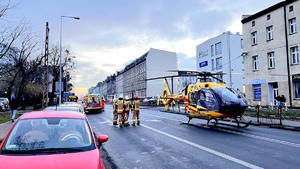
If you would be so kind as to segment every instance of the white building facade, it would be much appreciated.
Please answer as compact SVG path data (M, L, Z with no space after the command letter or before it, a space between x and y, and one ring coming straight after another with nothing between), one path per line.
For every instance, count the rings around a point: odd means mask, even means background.
M136 95L140 98L144 98L148 96L160 96L164 88L164 84L162 79L152 80L146 80L148 79L160 77L173 75L177 75L177 72L167 72L170 70L178 70L178 59L176 53L163 50L155 49L151 48L148 52L136 59L132 62L128 64L125 68L117 73L116 81L116 85L117 89L116 90L118 95L129 96L130 98ZM178 80L167 78L171 90L176 94L178 90Z
M238 33L234 34L230 32L225 32L220 35L212 38L196 46L196 63L197 71L207 71L213 73L221 72L226 74L216 76L226 82L225 83L226 86L231 87L235 89L239 89L240 91L244 91L244 69L242 53L243 53L242 45L243 45L242 35Z
M243 16L242 22L243 24L243 31L244 51L245 55L244 59L245 67L245 74L246 96L252 105L272 105L276 104L275 97L279 95L285 95L287 105L291 107L300 107L300 80L299 49L300 35L298 32L297 24L300 23L300 1L292 0L287 1L283 1L259 12L250 16Z

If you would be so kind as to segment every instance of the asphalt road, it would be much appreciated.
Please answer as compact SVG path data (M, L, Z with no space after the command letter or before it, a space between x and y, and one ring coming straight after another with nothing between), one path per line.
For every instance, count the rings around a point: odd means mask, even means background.
M109 135L109 140L102 145L101 151L107 160L105 161L107 168L137 169L142 168L162 168L166 169L181 168L194 169L205 168L268 168L277 169L287 168L291 169L300 167L300 137L299 132L291 131L255 126L250 126L245 129L238 129L234 127L223 126L219 126L213 129L199 126L207 122L199 119L194 119L190 122L195 125L182 124L181 121L186 121L188 117L178 114L164 113L156 110L146 109L141 110L141 126L130 126L121 128L112 125L112 109L111 105L106 105L106 111L99 114L93 114L87 115L95 132Z

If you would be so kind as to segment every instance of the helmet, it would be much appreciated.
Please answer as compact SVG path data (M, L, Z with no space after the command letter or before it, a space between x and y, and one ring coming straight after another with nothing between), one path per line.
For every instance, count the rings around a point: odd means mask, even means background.
M138 95L137 97L135 94L134 99L138 99Z
M129 96L126 95L125 98L127 100L129 100Z
M121 95L123 94L119 95L119 99L123 99L123 95Z

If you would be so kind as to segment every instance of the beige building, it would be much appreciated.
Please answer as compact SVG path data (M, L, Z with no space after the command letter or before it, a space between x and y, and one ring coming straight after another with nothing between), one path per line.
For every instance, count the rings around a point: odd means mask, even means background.
M285 95L287 106L292 107L300 107L300 76L299 53L300 35L298 32L297 24L300 23L300 1L294 0L289 0L287 1L283 1L259 12L255 14L246 16L245 14L242 19L243 27L243 46L245 82L246 88L246 96L251 105L272 105L276 104L275 97L279 95Z

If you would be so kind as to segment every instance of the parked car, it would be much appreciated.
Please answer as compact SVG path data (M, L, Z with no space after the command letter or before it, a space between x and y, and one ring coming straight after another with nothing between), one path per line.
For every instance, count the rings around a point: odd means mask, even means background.
M5 108L4 103L0 101L0 111L5 112L6 111Z
M152 96L149 100L149 104L157 104L158 96Z
M2 97L0 98L0 102L3 102L4 104L4 105L6 111L10 111L9 100L8 98Z
M103 134L96 136L87 118L84 114L70 111L43 111L28 112L19 117L9 130L0 145L0 168L6 169L21 168L41 168L45 169L56 168L66 168L105 169L99 149L102 144L108 140L108 136Z
M147 97L143 99L142 103L145 104L149 104L149 100L153 97Z
M49 106L45 108L44 107L44 111L50 110L61 111L69 111L82 112L79 110L81 109L77 107L73 107L61 106Z
M81 113L85 113L83 105L80 104L75 102L66 102L68 103L65 102L61 104L60 103L59 107L74 107L78 108Z

